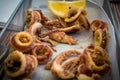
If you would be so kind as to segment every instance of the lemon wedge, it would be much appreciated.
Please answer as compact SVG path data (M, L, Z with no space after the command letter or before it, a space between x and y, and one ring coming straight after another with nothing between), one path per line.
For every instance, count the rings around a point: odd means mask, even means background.
M64 15L70 10L68 9L75 8L85 9L86 5L86 0L82 0L72 1L64 1L66 0L62 1L52 1L48 0L47 5L49 10L55 15L59 17L64 17Z

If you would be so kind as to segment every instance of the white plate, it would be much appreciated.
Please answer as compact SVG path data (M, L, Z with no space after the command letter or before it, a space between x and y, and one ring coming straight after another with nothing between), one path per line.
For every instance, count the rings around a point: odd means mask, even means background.
M111 64L111 70L108 74L101 78L103 79L100 80L120 80L118 67L116 55L116 43L115 34L113 26L110 21L103 8L98 6L94 3L89 1L87 1L87 17L90 21L91 22L96 19L97 19L107 22L109 27L110 37L111 35L107 49L108 54L109 53ZM58 51L57 52L53 54L52 59L54 59L57 55L63 51L70 50L70 49L74 49L78 50L82 52L86 47L92 43L93 43L93 39L92 34L90 31L84 30L86 31L80 31L72 35L74 37L78 39L79 39L78 44L72 46L65 44L60 44L54 48ZM32 80L61 80L59 79L52 74L49 70L45 70L44 67L44 65L39 65L35 73L32 78ZM44 1L42 0L40 4L39 2L39 5L34 5L32 5L33 10L34 9L40 9L42 10L44 14L48 14L46 16L50 18L54 18L53 17L52 13L51 15L47 8L45 4L46 2L46 0ZM35 7L37 6L37 7L37 8ZM38 8L38 6L40 7ZM84 48L81 48L82 47Z
M108 54L109 53L111 64L111 69L110 73L104 76L104 78L103 76L101 80L120 80L119 75L116 55L116 43L114 30L113 26L110 21L103 8L101 7L100 7L94 3L89 1L87 1L87 17L90 21L91 22L96 19L97 19L107 22L109 27L110 37L111 35L107 49ZM57 52L53 54L53 57L51 58L54 58L59 54L64 51L72 49L76 49L82 52L87 46L93 42L92 33L89 31L80 31L76 34L73 34L72 36L78 39L79 39L79 43L78 41L79 44L71 46L66 44L60 44L54 48L57 49ZM37 72L33 75L32 80L58 80L58 78L57 78L53 75L52 74L49 70L45 70L43 65L40 65L36 71ZM48 17L51 18L53 17L48 11L47 7L46 7L42 4L40 7L45 14L47 14ZM83 48L80 47L82 46Z

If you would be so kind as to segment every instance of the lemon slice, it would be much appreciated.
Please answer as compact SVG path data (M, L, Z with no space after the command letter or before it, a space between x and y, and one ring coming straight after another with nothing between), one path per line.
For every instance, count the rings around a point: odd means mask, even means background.
M76 1L48 1L47 6L48 4L48 9L55 15L60 17L64 17L64 16L68 11L70 8L76 8L85 9L86 5L86 0L78 0Z

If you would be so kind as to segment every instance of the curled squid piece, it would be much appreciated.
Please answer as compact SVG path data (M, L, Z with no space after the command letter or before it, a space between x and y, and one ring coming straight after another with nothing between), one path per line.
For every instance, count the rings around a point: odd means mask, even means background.
M90 69L90 71L91 69L93 73L96 73L100 75L104 75L108 73L110 69L110 62L109 57L106 51L102 48L98 46L97 45L94 49L94 52L91 53L88 51L85 52L87 62L86 60L86 63Z
M70 79L75 77L75 75L77 64L79 59L79 55L81 55L81 53L75 50L68 50L70 51L63 52L57 56L54 60L52 64L51 70L54 75L56 75L62 79Z
M28 9L26 15L26 24L28 27L35 22L40 22L41 20L41 16L39 10L36 10Z
M97 29L101 29L107 31L108 31L108 24L107 23L100 20L94 20L91 24L91 28L94 33Z
M54 50L50 47L46 45L42 44L36 44L34 48L32 49L32 53L30 54L34 55L37 59L39 64L44 64L48 62L51 58L51 57L54 52Z
M78 67L77 68L77 72L76 76L78 80L99 80L101 77L102 76L108 73L110 69L110 62L109 57L105 50L102 48L98 46L94 47L95 46L89 46L89 47L85 49L84 54L79 58L80 62Z
M87 18L84 14L81 14L79 18L79 22L81 26L88 30L90 27L90 23Z
M95 65L93 68L95 73L97 73L101 75L104 75L108 73L110 69L110 62L108 53L102 48L98 46L96 48L95 46L94 53L91 54L91 57L94 63L93 65Z
M32 75L35 71L38 65L38 63L36 57L35 57L32 55L24 54L21 52L17 50L14 51L9 55L5 61L4 68L6 74L11 77L14 78L18 77L19 78L28 78L32 76Z
M10 44L13 48L23 52L25 52L31 49L32 48L33 40L32 36L27 32L19 32L15 34L11 37L10 42Z
M75 8L72 9L71 8L65 16L64 21L62 19L61 22L65 22L62 24L66 25L67 24L68 26L69 24L73 25L77 23L78 23L83 27L86 29L89 29L90 28L90 24L86 16L86 14L87 14L85 10L82 10ZM64 23L66 22L66 24Z
M65 18L64 19L66 23L71 23L79 19L80 13L81 15L82 10L81 10L77 8L72 8L74 9L70 9L67 13L66 15L65 13Z
M67 33L71 33L76 32L80 30L81 30L82 26L81 28L81 24L80 26L77 22L77 24L64 28L59 28L55 30L61 31Z
M64 32L59 31L57 32L56 32L49 34L49 38L61 43L66 43L71 44L69 45L76 44L77 43L77 39L71 38L73 37L68 35Z
M89 65L87 62L89 62L87 60L88 56L84 54L79 57L79 61L78 66L76 70L76 76L77 80L99 80L100 76L99 74L93 72L93 70ZM91 46L90 45L87 49L88 54L89 53L93 52L93 47Z
M46 22L44 21L48 21L48 18L44 16L44 15L41 10L36 10L28 9L26 15L26 23L27 27L28 27L34 23L37 22L39 22L43 24Z
M107 31L106 30L98 29L97 29L94 34L94 46L99 46L105 49L107 47L109 36Z
M47 38L40 38L39 35L41 32L42 27L43 27L41 23L36 22L30 26L26 31L31 35L32 35L32 36L34 40L34 42L39 43L45 42L50 43L50 45L54 46L57 45L57 42L51 40Z
M42 24L37 22L36 22L30 26L27 30L27 32L33 36L38 36L38 34L40 34L42 26Z
M41 23L36 22L30 26L26 31L33 37L34 43L40 43L42 42L38 40L38 35L41 33L42 25Z

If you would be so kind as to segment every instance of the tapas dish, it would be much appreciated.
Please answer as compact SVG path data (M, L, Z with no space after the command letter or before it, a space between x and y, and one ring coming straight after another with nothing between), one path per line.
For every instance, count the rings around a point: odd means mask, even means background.
M36 10L28 9L26 15L26 30L17 33L12 36L11 35L10 44L11 48L13 48L13 52L11 52L11 53L5 61L4 69L6 74L11 78L19 78L17 79L31 78L38 66L39 65L45 65L50 62L52 63L48 65L49 66L49 70L53 76L57 76L59 78L63 80L69 79L70 80L74 79L77 80L98 80L103 76L109 73L110 69L111 69L109 56L107 51L106 49L109 41L109 37L110 37L108 29L109 29L107 22L100 20L96 19L91 22L90 21L87 16L87 12L86 10L82 10L78 8L72 8L66 13L64 17L59 17L56 19L50 19L41 11L43 10ZM73 48L69 50L65 50L61 52L58 54L56 54L57 50L56 47L61 44L64 44L70 46L74 46L79 45L79 39L78 39L71 35L71 34L75 34L78 36L82 36L79 34L77 34L81 31L83 31L86 30L92 33L93 41L93 42L86 47L83 51L79 51L80 47L77 50ZM56 55L54 58L52 57ZM65 46L60 46L63 47Z

